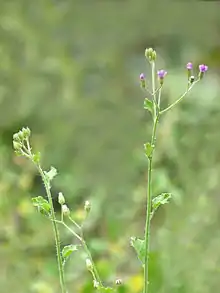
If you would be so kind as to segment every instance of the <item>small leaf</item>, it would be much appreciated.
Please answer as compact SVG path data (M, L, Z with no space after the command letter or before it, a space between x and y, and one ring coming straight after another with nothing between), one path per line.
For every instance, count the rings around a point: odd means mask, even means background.
M144 103L144 109L146 109L152 113L153 111L153 106L154 108L153 103L153 102L147 98L145 98Z
M139 259L142 263L143 264L144 264L145 254L145 241L136 237L131 237L130 243L132 247L134 247L135 250Z
M169 199L170 200L172 196L171 193L163 193L159 195L152 199L152 207L153 211L155 211L160 207L158 206L163 205L169 203Z
M68 258L72 253L74 251L78 250L77 245L71 245L73 244L65 246L62 250L62 254L63 258Z
M151 145L148 141L145 145L144 143L145 152L146 156L150 159L151 158L154 147L155 146Z
M33 206L37 207L39 212L47 216L49 216L49 215L51 211L51 207L48 201L41 196L36 197L32 198L32 200Z
M50 170L51 171L46 172L45 170L44 172L47 177L48 180L50 181L54 180L53 179L57 174L57 170L52 166Z

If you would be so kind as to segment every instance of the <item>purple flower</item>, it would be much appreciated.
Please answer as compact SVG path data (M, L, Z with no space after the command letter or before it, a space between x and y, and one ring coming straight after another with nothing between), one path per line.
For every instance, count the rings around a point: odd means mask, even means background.
M141 73L139 77L141 81L145 80L145 74L143 73Z
M194 65L190 62L188 62L186 66L186 67L188 70L192 70L193 66Z
M204 73L208 70L208 66L204 64L200 64L202 65L199 65L199 69L201 73Z
M164 79L165 75L166 77L167 71L163 70L159 70L157 73L157 74L159 78L160 79Z

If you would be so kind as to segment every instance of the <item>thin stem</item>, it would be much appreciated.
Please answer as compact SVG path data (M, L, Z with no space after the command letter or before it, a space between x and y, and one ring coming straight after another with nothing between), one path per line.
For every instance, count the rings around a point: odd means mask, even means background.
M145 233L145 250L144 269L144 293L148 293L149 279L149 263L150 243L150 230L151 210L151 205L152 197L151 193L152 177L152 166L153 152L151 158L149 158L148 163L148 179L147 198L147 210L146 214ZM158 116L154 119L154 123L153 128L151 140L151 145L155 145L156 133L156 131L159 119L159 113Z
M52 200L52 196L50 191L50 187L48 185L47 178L46 180L45 175L40 165L36 164L37 167L44 183L46 192L51 208L51 216L53 228L54 233L56 250L57 258L59 273L60 280L61 290L62 293L67 293L64 276L64 272L63 268L61 255L60 240L58 228L56 222L55 212L54 209Z
M156 94L155 79L155 63L154 60L151 64L151 67L152 71L151 69L152 81L152 92L154 104L154 117L156 117L156 105L157 107Z
M100 286L103 287L101 279L97 270L91 254L89 249L83 237L83 234L82 237L82 242L81 240L84 249L88 256L92 264L93 270L97 281L98 281Z
M162 91L162 87L159 88L158 101L158 108L160 109L161 95Z
M148 177L147 198L147 209L146 213L145 234L145 249L144 270L144 293L148 293L149 283L149 263L150 241L150 231L151 209L151 201L152 196L151 196L152 174L152 164L153 154L153 150L151 155L148 159ZM151 145L154 149L155 144L157 127L159 120L159 116L160 114L158 110L160 103L161 88L159 91L158 103L158 105L156 100L155 81L155 63L153 62L151 67L152 69L152 87L154 106L154 112L153 127L151 141Z
M61 224L67 228L80 242L82 242L82 238L73 230L63 221L55 220L55 222Z
M69 216L69 220L79 229L81 229L81 226Z
M187 89L180 97L179 99L178 99L172 104L163 110L159 112L161 113L159 114L162 114L166 112L172 108L180 102L187 94L194 86L198 81L199 83L199 80L196 81L189 87Z
M95 278L99 283L101 287L102 285L103 287L101 279L97 270L91 254L89 249L86 243L84 238L83 233L82 226L81 228L74 220L74 224L77 224L77 225L81 232L81 237L73 230L63 221L55 220L55 222L61 224L67 228L81 243L86 253L92 264L94 272ZM71 220L71 217L68 218Z

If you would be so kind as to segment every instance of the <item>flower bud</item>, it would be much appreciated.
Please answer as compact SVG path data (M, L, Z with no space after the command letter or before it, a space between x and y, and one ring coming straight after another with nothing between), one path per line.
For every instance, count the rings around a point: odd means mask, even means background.
M195 76L191 75L193 76L190 76L189 81L190 85L191 84L195 81Z
M21 143L17 141L13 140L13 147L15 151L20 151L22 147Z
M146 86L146 81L144 73L141 73L139 77L140 81L141 88L144 88L145 90Z
M60 205L64 205L65 203L65 199L61 191L60 193L59 191L58 196L58 201Z
M67 205L65 204L63 204L62 207L62 212L64 216L69 216L70 215L70 211Z
M88 214L90 212L91 208L91 203L87 200L86 202L85 200L84 209Z
M145 57L150 61L155 61L156 59L156 51L151 48L149 48L145 50Z
M96 287L96 289L100 287L100 285L98 281L97 280L93 280L93 285L95 289Z
M89 271L93 271L93 266L91 261L88 257L86 260L86 266L88 270Z
M157 73L159 81L161 86L163 85L164 79L167 73L167 71L163 70L159 70Z
M26 128L22 128L23 138L26 139L30 137L31 132L29 128L27 126Z
M19 137L18 133L15 133L13 136L13 140L19 142L20 141L20 137Z
M116 279L115 283L117 286L122 285L122 280L120 279Z
M192 75L193 65L191 62L188 62L186 65L187 72L188 76L188 81Z
M202 65L199 65L199 76L198 76L200 80L202 79L205 73L206 71L207 73L208 67L208 66L204 64L200 64Z

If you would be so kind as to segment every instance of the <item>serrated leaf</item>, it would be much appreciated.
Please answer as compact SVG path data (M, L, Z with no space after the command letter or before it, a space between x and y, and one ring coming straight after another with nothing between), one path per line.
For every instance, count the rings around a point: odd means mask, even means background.
M73 252L78 250L77 245L71 245L73 244L65 246L62 250L62 255L64 259L68 258L72 253Z
M152 199L152 207L153 211L157 210L161 204L162 205L169 203L170 198L171 200L172 194L170 193L163 193L159 195Z
M57 175L57 171L52 165L51 168L47 173L46 171L44 172L47 177L48 180L50 181L54 180L52 179Z
M146 156L150 159L154 148L153 144L152 146L148 141L145 145L144 143L145 152Z
M153 111L153 106L154 108L153 103L153 102L147 98L145 98L144 101L144 109L146 109L152 113Z
M51 211L51 207L48 201L41 196L36 197L32 198L32 200L33 206L37 207L38 211L43 214L47 216L49 216L49 215Z
M144 264L145 254L145 241L136 237L131 237L130 243L133 248L134 248L136 252L138 257L142 264Z

